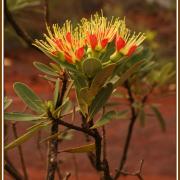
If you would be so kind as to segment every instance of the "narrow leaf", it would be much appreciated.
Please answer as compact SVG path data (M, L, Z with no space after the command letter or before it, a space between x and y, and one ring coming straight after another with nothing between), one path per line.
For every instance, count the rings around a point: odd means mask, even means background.
M89 113L90 119L103 107L109 98L113 90L113 86L110 82L109 84L101 89L92 102L92 103L89 109Z
M95 144L94 143L92 144L85 145L78 147L73 148L62 150L61 152L76 153L85 153L95 151Z
M58 77L58 75L53 68L50 67L42 63L38 62L35 62L33 63L36 68L40 71L44 73L49 75Z
M162 131L166 131L166 126L165 121L161 113L156 106L152 105L151 104L151 108L155 115L156 115L157 119L158 120L161 127Z
M145 61L140 61L136 63L131 66L125 73L120 76L120 80L119 78L114 84L114 88L115 87L122 85L136 70L137 72L137 68Z
M59 77L56 81L55 85L54 94L53 102L55 109L58 101L59 93L59 81L60 83Z
M6 120L21 121L30 121L43 119L47 119L47 118L39 116L32 115L30 114L26 114L18 112L5 112L4 115L4 119Z
M14 85L14 89L17 95L22 99L24 103L28 105L28 107L37 112L41 113L45 112L45 109L43 105L43 101L26 85L22 83L18 82L17 81Z
M32 129L15 140L9 144L5 146L5 151L6 151L15 147L23 143L29 139L34 135L34 133L41 129L43 126L42 125L37 127L36 127L33 129Z
M92 129L93 129L103 126L112 121L112 120L125 118L125 116L127 112L126 110L120 112L110 111L108 112L101 117L102 118L97 121L96 122L91 128Z

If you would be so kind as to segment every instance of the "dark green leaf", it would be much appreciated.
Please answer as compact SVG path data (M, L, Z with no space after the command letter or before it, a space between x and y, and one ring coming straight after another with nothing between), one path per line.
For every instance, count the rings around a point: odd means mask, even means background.
M24 103L28 105L28 107L35 111L39 113L41 113L45 112L45 109L43 101L26 85L22 83L18 82L17 82L15 83L14 84L14 89L17 95L22 99Z
M99 70L101 70L102 66L101 62L98 60L94 58L92 58L84 60L82 65L83 71L87 76L89 78L90 78L94 77Z
M109 65L105 67L97 73L93 80L90 88L95 92L97 92L93 95L97 95L96 94L99 90L105 83L107 80L107 79L111 77L116 65L114 64L110 64L112 65Z
M158 120L161 127L162 131L165 131L166 130L166 126L165 121L161 113L156 106L152 105L151 104L151 108L155 115L156 115L157 119Z
M140 61L134 64L124 73L120 76L120 80L119 78L114 84L114 87L117 87L123 84L133 73L137 71L138 67L145 61Z
M105 104L109 98L113 90L113 85L110 83L108 84L99 91L99 92L94 99L89 109L89 113L90 119L93 118L93 117Z

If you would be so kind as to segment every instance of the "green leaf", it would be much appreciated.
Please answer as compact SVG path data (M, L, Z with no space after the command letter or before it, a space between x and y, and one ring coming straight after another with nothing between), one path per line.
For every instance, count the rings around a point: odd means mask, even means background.
M25 104L27 104L29 108L30 108L36 112L41 113L45 112L45 108L43 102L30 88L26 85L22 83L18 82L14 83L14 89L17 95L22 99Z
M93 143L91 144L85 145L78 147L66 149L61 151L61 152L76 153L84 153L91 152L95 151L95 143Z
M56 80L54 92L54 96L53 101L54 107L55 109L58 101L59 93L59 85L60 81L59 78Z
M136 63L131 66L125 73L121 75L120 79L119 79L114 83L114 87L117 87L123 84L133 73L137 71L138 67L145 61L140 61Z
M44 78L44 79L49 81L56 82L56 78L53 78L49 76L45 75L40 75L40 77Z
M90 89L94 91L95 92L94 95L96 95L96 94L99 90L105 83L107 80L107 79L111 77L116 65L115 64L111 64L111 65L105 67L100 71L97 73L92 82Z
M111 64L111 65L104 67L101 71L97 73L92 82L90 88L87 87L81 88L79 93L80 93L81 98L83 98L85 102L89 105L93 102L92 101L97 94L100 89L101 89L103 85L104 86L108 78L110 78L112 74L114 69L115 69L115 64Z
M104 87L102 88L93 100L93 101L89 109L89 113L90 119L93 118L93 117L105 104L109 98L113 90L113 85L110 83L109 83Z
M166 131L166 126L165 121L161 113L156 106L152 105L150 106L155 115L156 115L157 119L158 120L161 127L162 131Z
M74 84L77 90L79 91L80 89L88 86L88 81L86 80L86 76L82 76L75 74L77 75L73 75L70 77L74 80Z
M67 113L71 111L69 110L71 110L73 105L71 101L69 100L64 104L63 104L61 112L61 116L62 116Z
M46 117L39 116L28 114L26 114L18 112L5 112L4 115L4 119L6 120L21 121L28 121L39 120L44 118ZM46 118L47 120L47 117Z
M11 105L13 100L6 97L4 99L4 110L5 110Z
M99 70L101 70L102 66L101 62L98 60L94 58L92 58L84 60L82 65L83 71L87 76L89 78L90 78L94 77Z
M79 107L81 111L84 116L87 114L88 114L88 105L87 104L81 96L79 92L77 91L76 90L76 95L78 102Z
M112 120L125 118L125 114L128 112L125 110L124 111L118 112L114 111L110 111L105 114L97 121L96 122L91 128L92 129L93 129L103 126L112 121Z
M5 146L5 151L6 151L15 147L23 143L32 137L34 134L35 133L43 127L45 126L40 125L36 127L27 132L12 142Z
M46 74L53 76L58 77L58 75L53 68L50 67L42 63L38 62L35 62L33 63L36 68L40 71Z
M162 85L172 76L168 76L171 72L172 74L173 67L173 63L169 62L170 63L165 64L162 68L160 72L159 78L158 81L159 79L159 84Z

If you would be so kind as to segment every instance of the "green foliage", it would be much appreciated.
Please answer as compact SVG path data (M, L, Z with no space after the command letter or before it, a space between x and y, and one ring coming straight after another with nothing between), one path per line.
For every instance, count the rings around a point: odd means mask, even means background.
M45 111L44 103L43 102L30 88L26 85L22 83L18 82L17 82L15 83L14 84L14 89L16 93L29 108L36 112L40 113L44 113Z
M15 147L23 143L32 137L34 134L35 133L40 130L40 129L44 127L44 125L40 124L37 126L36 126L21 136L12 142L7 145L5 145L5 149L4 147L5 151L6 151Z
M28 114L17 112L5 112L4 115L4 119L6 120L21 121L31 121L38 120L47 119L47 117L45 117L34 115Z
M122 119L126 118L126 114L127 112L125 109L124 111L118 112L114 111L110 111L105 114L97 121L96 122L91 128L92 129L98 128L103 126L107 124L108 123L109 123L113 120L118 119Z
M89 58L89 59L84 60L82 64L82 67L83 71L88 78L93 78L96 74L98 71L102 69L102 65L100 61L97 59L93 58Z
M85 145L73 148L66 149L61 151L61 152L74 153L85 153L95 151L95 144L93 143L91 144Z
M130 78L132 74L136 72L140 66L141 65L145 62L143 61L139 61L137 62L130 67L126 72L119 76L121 77L116 81L114 83L114 87L117 87L122 85L126 80Z
M40 5L41 4L41 0L15 0L11 1L8 1L8 5L11 11L16 12L14 11L19 11L26 8L32 8L32 9L36 6Z
M154 69L151 71L150 72L148 76L147 75L147 79L151 84L155 84L157 86L161 86L168 82L175 74L174 65L172 62L170 62L166 64L160 69Z
M58 77L57 71L56 73L55 70L52 68L42 63L38 62L35 62L33 63L36 68L40 71L48 75L49 75L53 76Z
M156 106L152 105L150 106L155 115L156 116L162 130L163 131L167 130L166 129L166 126L165 121L161 113Z
M91 106L89 108L89 115L90 119L89 120L93 118L96 113L99 112L99 111L105 104L109 98L113 90L113 85L110 83L109 82L106 86L101 89L92 102Z
M60 83L59 85L60 81L61 80L57 79L55 84L54 95L53 100L54 108L56 108L58 102L59 96L59 87Z

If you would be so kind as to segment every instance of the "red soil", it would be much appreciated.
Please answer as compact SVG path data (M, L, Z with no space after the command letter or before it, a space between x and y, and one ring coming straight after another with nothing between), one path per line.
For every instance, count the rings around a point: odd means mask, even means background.
M139 161L144 158L143 175L145 180L175 180L176 176L176 99L175 94L162 97L156 96L157 97L151 96L151 101L161 104L160 109L166 120L167 131L164 133L161 132L158 122L155 118L148 118L145 127L142 129L137 121L129 151L126 167L128 170L132 172L138 168ZM12 52L11 57L7 55L11 60L12 64L10 67L5 67L5 93L14 100L13 110L22 111L23 105L14 93L12 87L13 82L18 81L23 82L31 86L34 91L42 97L47 98L51 96L50 92L50 87L46 81L37 76L38 72L31 63L35 60L41 60L47 62L47 59L39 53L37 53L27 50L22 53L18 52ZM121 121L115 121L106 126L107 132L107 141L108 147L107 151L112 173L118 165L121 155L125 137L127 131L128 121L123 120ZM24 154L30 180L40 180L45 179L46 171L46 158L41 159L38 151L36 147L37 141L37 136L22 145ZM98 179L98 175L91 166L85 154L77 154L76 156L78 172L79 172L79 179L94 180ZM59 158L65 162L61 166L63 172L71 172L72 174L71 180L75 179L74 174L74 164L71 154L62 154ZM64 142L60 146L61 149L80 145L85 143L83 135L79 133L74 133L73 140ZM9 157L19 170L21 171L21 165L17 153L17 149L9 150ZM18 134L22 134L30 125L23 123L18 123ZM138 177L124 177L125 180L136 180ZM13 139L11 129L9 129L9 141ZM43 155L46 156L45 144L42 144ZM9 180L11 179L5 172L5 179ZM43 133L43 137L47 137L47 133ZM76 122L79 123L78 117Z

